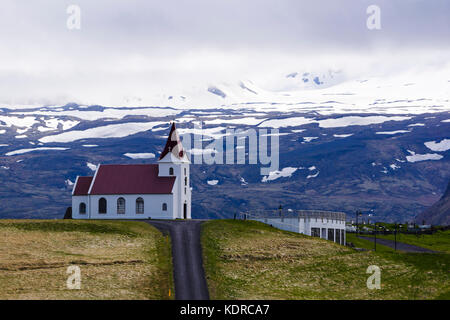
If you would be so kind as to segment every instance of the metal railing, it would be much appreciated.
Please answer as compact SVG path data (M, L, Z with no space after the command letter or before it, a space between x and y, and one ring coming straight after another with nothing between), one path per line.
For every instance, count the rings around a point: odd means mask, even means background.
M324 211L316 210L251 210L247 212L241 212L240 215L241 219L253 219L251 218L265 219L263 218L272 219L278 218L285 219L293 218L304 219L323 219L339 221L345 221L346 217L345 213L341 212Z

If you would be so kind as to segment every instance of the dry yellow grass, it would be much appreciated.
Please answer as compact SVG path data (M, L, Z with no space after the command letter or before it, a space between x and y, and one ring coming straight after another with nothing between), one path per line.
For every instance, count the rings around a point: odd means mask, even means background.
M202 243L204 247L205 265L211 297L215 299L433 299L446 294L449 290L450 275L448 273L449 255L412 254L361 252L320 239L278 230L264 224L250 221L209 221L202 228ZM381 270L381 290L369 290L366 285L367 277L366 270L369 265L378 265Z
M70 221L2 220L0 224L0 283L0 299L166 299L171 285L170 254L169 243L161 233L147 224L138 222L100 221ZM81 290L69 290L66 285L68 276L66 268L71 265L78 265L81 270Z

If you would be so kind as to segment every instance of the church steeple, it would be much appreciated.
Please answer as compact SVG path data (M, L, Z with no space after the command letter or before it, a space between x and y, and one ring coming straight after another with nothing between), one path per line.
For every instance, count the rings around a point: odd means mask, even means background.
M159 158L159 160L163 159L168 153L171 153L179 159L183 159L184 155L184 151L178 134L176 129L175 122L172 122L172 124L170 132L164 149Z

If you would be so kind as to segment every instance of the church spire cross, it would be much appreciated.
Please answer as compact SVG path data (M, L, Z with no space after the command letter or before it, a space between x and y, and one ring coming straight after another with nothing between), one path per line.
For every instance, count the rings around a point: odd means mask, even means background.
M184 154L183 148L179 137L176 129L175 122L172 122L172 124L170 132L164 149L159 158L159 160L163 159L169 152L174 154L177 158L182 158Z

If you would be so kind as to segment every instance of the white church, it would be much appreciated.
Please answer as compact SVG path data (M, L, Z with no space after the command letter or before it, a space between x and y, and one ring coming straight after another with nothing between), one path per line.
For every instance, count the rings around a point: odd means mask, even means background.
M72 219L191 219L191 205L190 172L190 162L183 148L174 122L164 149L159 158L157 164L148 164L98 165L94 176L78 176L74 185L72 193Z

